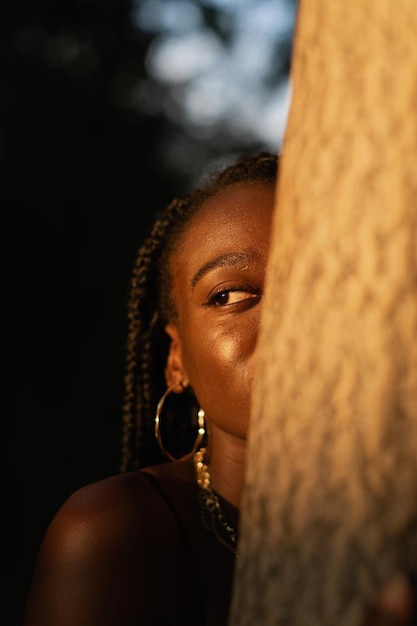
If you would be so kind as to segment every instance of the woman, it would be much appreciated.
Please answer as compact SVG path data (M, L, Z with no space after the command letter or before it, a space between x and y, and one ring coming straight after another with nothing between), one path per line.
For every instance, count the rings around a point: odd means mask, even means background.
M133 275L129 306L129 328L124 417L122 473L81 488L66 501L48 528L40 552L27 605L25 626L157 626L227 626L234 565L238 556L237 533L251 395L255 349L262 305L262 297L277 173L277 157L263 153L240 159L187 196L173 201L159 216L151 233L140 249ZM394 602L394 608L404 608L404 588L399 585L401 602ZM378 614L378 602L368 622Z

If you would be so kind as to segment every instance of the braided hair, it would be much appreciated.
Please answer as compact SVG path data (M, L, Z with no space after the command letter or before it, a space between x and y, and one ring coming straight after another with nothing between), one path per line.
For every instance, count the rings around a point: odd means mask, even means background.
M166 208L159 213L151 231L138 251L132 275L128 300L128 330L126 348L126 364L124 385L121 471L128 471L166 460L160 451L154 435L154 420L157 403L166 389L164 373L169 347L169 338L164 329L168 321L176 321L176 309L173 299L169 260L172 251L191 218L207 200L223 189L236 183L249 182L276 182L278 162L277 155L266 152L261 152L256 155L243 155L222 171L212 170L201 183L185 196L174 199ZM164 413L165 440L169 441L169 448L175 456L180 456L191 449L196 435L197 413L196 400L188 388L182 393L168 396Z

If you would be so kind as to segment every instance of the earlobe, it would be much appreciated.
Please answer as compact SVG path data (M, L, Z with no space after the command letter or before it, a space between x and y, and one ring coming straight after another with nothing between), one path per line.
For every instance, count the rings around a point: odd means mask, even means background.
M170 386L177 382L178 385L178 393L182 392L183 388L189 386L189 379L183 363L182 345L180 336L177 325L170 323L166 325L165 330L170 338L171 338L167 360L164 372L167 386Z

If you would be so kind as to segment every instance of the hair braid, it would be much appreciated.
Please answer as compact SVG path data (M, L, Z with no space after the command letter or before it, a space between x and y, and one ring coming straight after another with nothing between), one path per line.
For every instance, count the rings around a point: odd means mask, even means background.
M277 170L277 156L263 151L256 156L243 156L221 172L211 171L206 177L204 184L194 189L186 196L174 199L165 209L160 212L149 235L139 249L133 269L128 300L128 325L124 385L121 472L166 460L159 451L154 435L154 418L157 402L165 390L164 369L169 347L169 339L164 330L167 321L174 319L176 313L172 295L171 277L169 271L169 261L172 250L190 219L206 200L224 188L236 183L256 181L275 182ZM168 413L164 421L171 427L170 444L173 437L178 449L187 451L186 447L195 435L192 425L192 414L196 416L195 401L190 393L174 394L175 413L182 416L180 427L173 425L174 417Z

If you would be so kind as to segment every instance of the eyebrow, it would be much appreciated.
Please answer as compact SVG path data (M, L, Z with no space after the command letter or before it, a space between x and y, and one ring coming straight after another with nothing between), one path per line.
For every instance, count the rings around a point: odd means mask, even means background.
M192 280L192 286L193 290L199 280L210 271L217 268L227 266L231 267L239 265L243 263L247 263L253 258L253 254L243 253L229 253L227 254L221 255L209 261L200 267L194 276Z

